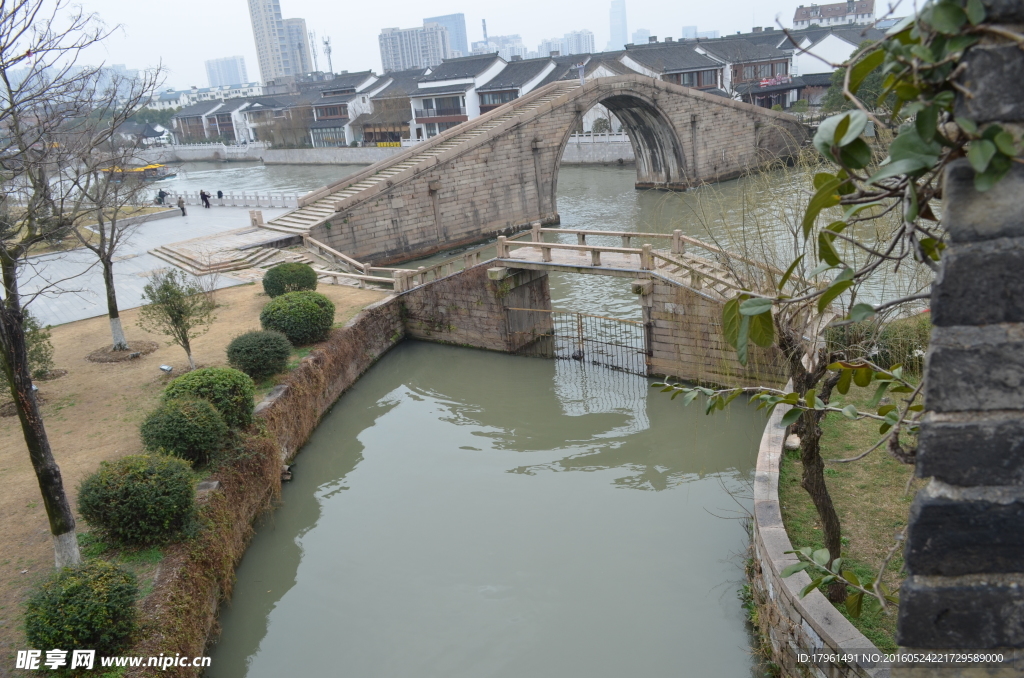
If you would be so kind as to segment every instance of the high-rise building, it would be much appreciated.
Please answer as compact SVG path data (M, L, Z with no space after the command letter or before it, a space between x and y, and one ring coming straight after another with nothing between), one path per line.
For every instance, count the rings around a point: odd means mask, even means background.
M428 23L421 27L405 29L393 28L382 29L379 39L382 67L384 72L400 71L437 66L444 59L450 57L449 35L446 27L436 23Z
M721 36L718 30L712 30L710 31L697 31L697 38L704 39L717 39Z
M546 57L555 52L559 53L561 55L567 54L565 42L562 38L550 38L542 40L538 47L537 56Z
M248 83L248 77L244 57L240 56L234 56L204 61L208 78L209 87L217 87L236 84Z
M587 30L569 32L564 36L565 54L588 54L595 52L594 40L594 36L592 32Z
M632 43L637 45L642 44L647 44L651 35L651 30L641 28L633 32L632 37Z
M697 31L697 26L683 26L682 29L681 39L686 40L694 40L698 38Z
M283 19L279 0L248 0L252 26L256 47L261 80L265 83L276 78L299 75L309 71L310 54L304 19ZM301 21L302 37L298 35L299 27Z
M625 0L611 0L610 13L610 32L609 51L622 50L627 41L627 25Z
M453 14L423 19L423 24L434 23L444 26L448 30L449 44L450 50L461 52L461 56L465 56L469 54L465 17L463 13Z
M303 75L313 71L312 62L312 57L309 42L309 37L305 20L300 18L284 19L284 24L287 40L287 47L294 75Z

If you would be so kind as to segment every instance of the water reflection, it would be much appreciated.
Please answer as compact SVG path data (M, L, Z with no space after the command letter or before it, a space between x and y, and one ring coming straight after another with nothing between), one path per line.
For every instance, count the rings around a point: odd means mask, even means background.
M282 506L261 526L238 571L234 597L220 616L224 634L214 651L210 676L350 675L362 677L537 676L746 676L751 666L742 613L734 598L746 535L738 524L710 516L734 505L725 488L737 490L749 481L762 417L739 407L713 419L647 392L641 377L567 364L406 341L373 368L326 417L298 459L295 480L284 488Z

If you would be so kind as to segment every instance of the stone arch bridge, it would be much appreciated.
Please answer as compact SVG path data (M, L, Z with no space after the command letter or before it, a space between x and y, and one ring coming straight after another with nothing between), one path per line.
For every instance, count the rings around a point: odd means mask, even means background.
M677 189L732 178L772 156L791 157L807 139L806 129L790 116L637 74L594 79L582 86L574 81L554 82L506 105L409 148L350 177L302 196L296 209L261 226L278 231L311 237L356 259L381 264L415 258L440 250L520 230L536 220L551 225L559 221L556 200L558 172L563 150L582 115L599 102L615 113L635 150L638 188Z

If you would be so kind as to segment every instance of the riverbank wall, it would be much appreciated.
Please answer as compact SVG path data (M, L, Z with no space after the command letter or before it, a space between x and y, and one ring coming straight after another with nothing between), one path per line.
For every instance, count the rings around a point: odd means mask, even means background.
M404 150L400 147L356 147L291 149L270 148L261 143L238 146L211 143L202 144L175 145L149 149L140 153L140 160L151 163L212 162L260 162L267 165L292 164L304 165L373 164ZM586 135L574 135L566 145L561 162L566 165L591 164L631 164L635 162L632 146L627 137L621 134L607 137Z
M801 598L799 594L812 580L805 571L783 579L780 574L786 566L798 562L797 556L787 552L794 550L783 523L778 492L780 462L784 453L786 431L781 420L790 407L778 405L766 425L759 448L754 483L754 514L752 524L752 543L753 559L749 573L759 633L766 639L771 662L778 666L781 678L887 678L891 675L889 662L841 662L836 657L869 654L882 656L881 652L836 609L818 589ZM817 662L799 656L815 654L830 658Z

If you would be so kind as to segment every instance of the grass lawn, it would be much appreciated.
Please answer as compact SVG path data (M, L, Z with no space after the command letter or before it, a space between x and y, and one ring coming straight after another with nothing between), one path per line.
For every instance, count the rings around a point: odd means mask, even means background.
M822 423L822 455L826 462L826 481L842 525L844 568L849 567L862 579L873 579L878 567L893 544L895 535L906 525L910 504L916 492L927 481L915 479L907 489L914 467L895 461L885 449L878 449L859 461L843 464L829 463L828 460L852 457L870 448L879 439L878 422L870 420L852 421L834 413L827 416ZM781 463L779 491L784 523L795 548L824 546L816 511L807 493L800 485L802 469L798 451L787 451ZM865 598L861 618L850 618L842 604L837 606L865 636L883 651L895 651L896 610L891 608L888 614L881 611L877 603ZM841 407L853 403L863 410L875 391L872 385L866 388L852 387L847 395L833 394L832 404ZM883 580L889 588L896 589L904 579L902 549L890 561Z

